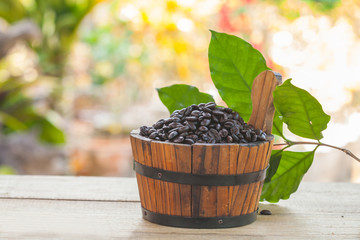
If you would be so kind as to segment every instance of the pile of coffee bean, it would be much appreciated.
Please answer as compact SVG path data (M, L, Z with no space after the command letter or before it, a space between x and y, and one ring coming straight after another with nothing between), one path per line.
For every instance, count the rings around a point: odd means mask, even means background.
M197 105L194 104L186 108L174 111L169 118L161 119L151 127L144 126L140 127L140 135L156 140L161 141L187 144L202 143L246 143L266 140L266 133L259 129L254 129L254 127L246 124L239 114L230 108L220 107L213 102L203 103Z

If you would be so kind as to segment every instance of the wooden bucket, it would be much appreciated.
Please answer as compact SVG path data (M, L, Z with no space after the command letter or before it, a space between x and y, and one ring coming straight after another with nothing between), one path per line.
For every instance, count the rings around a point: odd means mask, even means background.
M193 228L225 228L246 225L256 220L258 205L263 183L272 149L273 137L270 133L274 111L272 104L272 92L278 83L276 76L272 71L265 71L254 80L252 96L254 110L250 119L249 123L258 128L262 129L269 134L266 141L243 144L198 144L190 145L160 142L140 136L137 131L133 131L130 135L134 159L134 164L143 214L143 218L151 222L169 226ZM254 98L259 95L259 99Z

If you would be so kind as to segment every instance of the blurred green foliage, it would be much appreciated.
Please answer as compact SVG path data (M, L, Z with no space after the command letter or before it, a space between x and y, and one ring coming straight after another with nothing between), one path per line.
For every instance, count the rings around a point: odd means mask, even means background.
M45 116L37 112L34 107L34 100L24 95L24 93L29 84L24 83L18 78L10 78L0 83L0 124L2 133L7 134L17 131L23 131L33 129L35 129L39 132L38 137L41 141L54 144L61 144L65 142L65 134L58 128Z
M0 166L0 175L12 175L16 173L14 169L8 166L4 165Z
M27 18L32 20L40 27L42 34L42 38L40 44L33 46L39 57L39 67L43 74L60 77L59 80L63 77L67 58L75 40L78 27L83 19L93 8L98 3L102 0L50 0L35 0L23 1L27 3L23 5L22 1L16 0L2 0L0 4L0 16L10 24L17 21Z

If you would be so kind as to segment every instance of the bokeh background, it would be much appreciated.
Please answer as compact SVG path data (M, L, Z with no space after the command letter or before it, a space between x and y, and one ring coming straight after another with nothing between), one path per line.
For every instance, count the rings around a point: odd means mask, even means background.
M221 100L210 78L207 56L207 50L210 40L210 29L236 35L246 39L265 56L268 66L283 75L283 79L292 78L294 84L307 90L318 99L332 119L324 133L323 142L350 149L355 155L360 156L360 74L360 1L353 0L156 0L0 0L0 174L78 175L105 176L133 176L129 132L143 125L149 125L169 114L158 98L155 88L177 83L196 85L200 90L214 95L217 102ZM305 177L306 181L345 181L360 182L360 165L342 152L326 148L320 148L315 156L314 163ZM300 150L307 150L304 145Z

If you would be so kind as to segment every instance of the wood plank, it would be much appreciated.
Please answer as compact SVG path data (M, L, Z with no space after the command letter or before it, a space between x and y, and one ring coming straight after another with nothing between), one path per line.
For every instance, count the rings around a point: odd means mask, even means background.
M137 188L137 184L135 178L98 177L83 177L61 176L53 176L7 175L0 175L0 198L17 199L46 199L55 200L59 199L66 200L108 201L139 201L139 196Z
M228 216L229 214L229 207L230 203L229 196L229 186L218 186L217 189L217 198L216 203L217 215L215 216ZM230 145L225 145L220 147L219 159L218 166L218 174L221 175L229 175L230 173Z
M176 144L175 147L175 153L176 157L177 169L178 172L191 173L192 169L192 146L188 145L182 145ZM192 186L187 184L179 184L180 190L181 213L182 216L190 217L191 216L192 206Z
M193 145L192 168L192 173L197 174L217 174L218 170L218 164L221 146L217 145L196 144ZM192 216L207 217L215 217L217 212L216 208L217 194L217 186L192 186Z
M150 223L141 218L140 206L139 202L114 202L36 200L32 199L0 199L0 239L90 239L175 239L207 239L211 238L232 239L323 239L360 239L360 208L358 208L358 200L360 196L360 188L359 184L339 183L305 183L301 184L298 192L286 201L282 201L278 204L260 204L260 209L270 209L274 215L268 216L259 215L257 221L247 226L227 229L187 229L166 227ZM43 184L52 185L52 176ZM130 186L133 191L138 191ZM135 183L135 179L131 180Z

